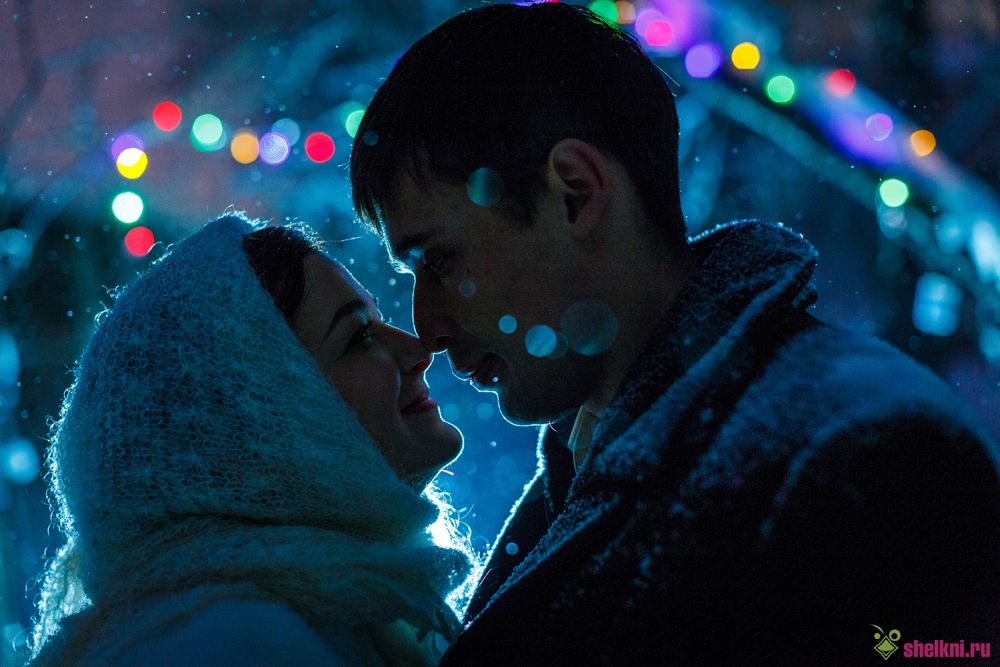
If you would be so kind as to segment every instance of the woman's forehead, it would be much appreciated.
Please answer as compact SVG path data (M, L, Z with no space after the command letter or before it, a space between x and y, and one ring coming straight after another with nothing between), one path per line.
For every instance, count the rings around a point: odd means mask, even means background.
M308 285L307 291L317 294L323 294L341 300L348 300L360 297L366 299L370 298L368 292L340 262L322 253L315 253L306 258L306 281L313 284Z

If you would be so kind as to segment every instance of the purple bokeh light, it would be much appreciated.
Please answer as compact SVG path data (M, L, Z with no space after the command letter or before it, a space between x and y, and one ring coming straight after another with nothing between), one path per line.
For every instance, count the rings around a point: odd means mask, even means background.
M263 135L259 141L259 155L262 162L271 165L279 165L286 161L290 152L290 145L288 139L280 133L274 132L270 132Z
M722 60L722 54L720 49L715 44L709 43L703 43L692 47L687 53L685 57L685 66L689 75L695 78L707 78L713 75L717 71L721 64Z
M116 162L120 154L125 150L129 148L136 148L145 152L145 146L143 141L136 135L129 133L124 133L115 137L111 142L109 147L109 151L112 161Z

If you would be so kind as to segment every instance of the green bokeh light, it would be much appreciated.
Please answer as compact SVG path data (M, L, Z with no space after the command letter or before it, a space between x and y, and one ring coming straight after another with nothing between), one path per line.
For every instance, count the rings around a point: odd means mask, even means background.
M126 191L117 195L114 199L111 206L113 215L122 223L129 224L136 222L142 215L144 208L144 203L140 196L133 192Z
M589 4L589 9L609 23L613 24L617 24L619 16L618 10L615 2L608 0L596 0Z
M204 151L212 151L217 150L225 144L224 129L221 120L216 116L212 114L202 114L196 118L193 122L191 130L191 136L192 144L198 149Z
M364 115L364 109L360 109L351 112L347 117L344 124L346 130L350 137L355 137L359 126Z
M787 104L794 98L796 90L794 82L790 77L783 75L778 75L770 79L766 86L766 94L773 102L781 104Z
M879 187L879 195L881 199L887 206L894 207L902 206L909 199L909 189L905 182L894 178L888 179L881 183Z

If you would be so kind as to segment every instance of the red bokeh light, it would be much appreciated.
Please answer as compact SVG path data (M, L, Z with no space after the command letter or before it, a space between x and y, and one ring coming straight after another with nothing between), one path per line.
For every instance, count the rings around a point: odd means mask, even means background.
M854 89L856 85L856 77L849 69L838 69L827 76L827 87L830 93L839 97L844 97L850 94Z
M165 101L160 103L154 108L152 116L154 123L159 130L166 132L174 131L179 125L182 119L182 113L181 109L176 103Z
M331 159L335 152L335 144L332 138L328 134L321 132L314 132L308 136L305 142L305 151L308 158L314 162L321 163L325 162Z
M126 235L124 241L126 250L132 255L138 257L146 256L155 241L152 231L145 227L139 226L131 229Z

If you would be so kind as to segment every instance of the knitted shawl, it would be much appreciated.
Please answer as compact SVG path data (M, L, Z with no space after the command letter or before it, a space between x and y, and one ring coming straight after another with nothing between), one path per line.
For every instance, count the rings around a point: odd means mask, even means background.
M226 215L174 245L129 287L116 289L113 306L97 317L97 329L74 369L75 381L65 395L59 421L53 425L48 456L50 496L58 525L68 539L44 572L34 642L36 665L97 660L127 648L144 603L206 586L220 591L252 589L293 609L322 635L324 626L355 627L386 644L384 628L406 623L418 638L435 632L452 639L458 622L442 598L459 583L469 563L460 550L434 546L427 527L438 518L438 507L399 480L358 421L296 337L251 268L242 249L242 236L258 227L241 217Z

